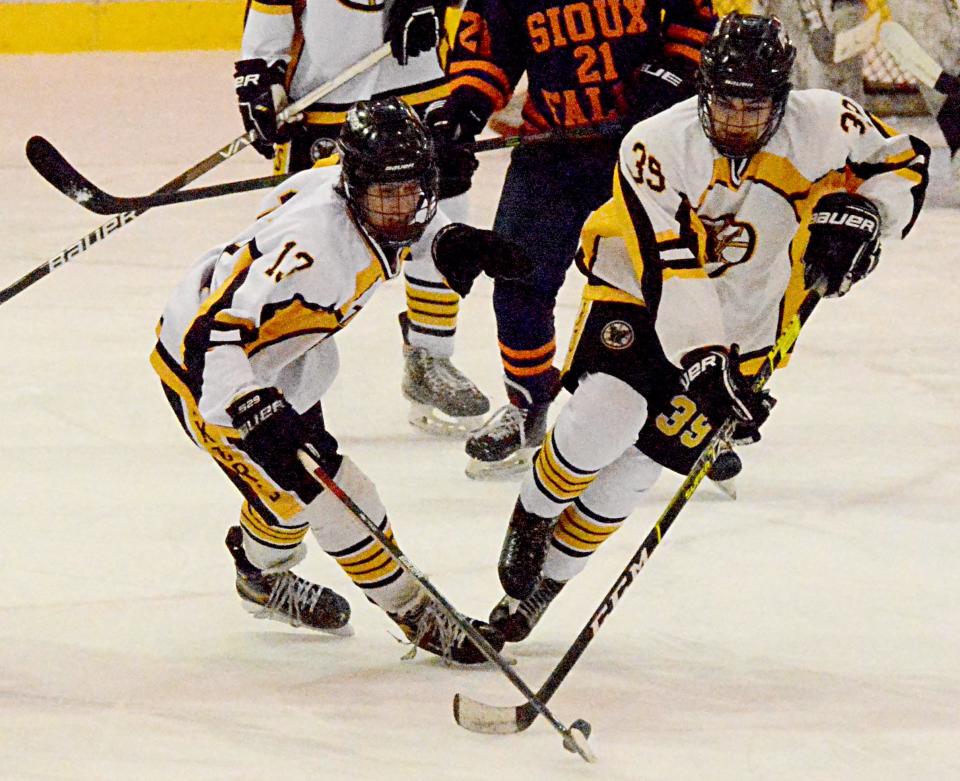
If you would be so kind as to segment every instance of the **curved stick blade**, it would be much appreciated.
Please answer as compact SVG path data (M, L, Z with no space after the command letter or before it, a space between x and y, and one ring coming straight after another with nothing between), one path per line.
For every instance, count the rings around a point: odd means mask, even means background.
M27 141L26 154L28 160L38 173L55 188L79 204L92 211L102 214L114 214L113 210L103 210L99 195L102 191L77 171L50 142L41 136L33 136Z
M537 710L528 703L518 706L495 706L475 700L465 695L457 693L454 698L453 703L454 718L457 724L470 731L485 734L513 734L527 729L537 716Z

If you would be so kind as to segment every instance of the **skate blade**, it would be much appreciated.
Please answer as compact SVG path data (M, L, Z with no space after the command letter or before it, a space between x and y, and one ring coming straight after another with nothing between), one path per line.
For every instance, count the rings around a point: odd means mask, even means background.
M294 628L302 628L312 631L339 637L352 637L355 633L353 625L348 623L340 627L323 628L312 626L302 622L296 622L288 616L265 610L262 606L242 600L241 604L244 610L258 620L269 620L288 625Z
M448 416L431 406L417 402L412 402L408 415L408 422L420 430L431 435L440 437L464 439L475 429L483 424L483 416L459 417Z
M508 480L522 476L530 469L536 448L523 448L505 459L493 462L480 461L472 458L468 461L465 471L466 476L475 480L485 481Z

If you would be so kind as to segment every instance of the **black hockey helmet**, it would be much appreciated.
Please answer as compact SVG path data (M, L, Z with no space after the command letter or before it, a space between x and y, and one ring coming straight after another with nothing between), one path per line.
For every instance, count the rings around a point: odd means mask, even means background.
M744 15L734 12L723 18L714 34L703 48L697 79L700 118L704 131L716 149L725 156L737 158L747 157L758 151L773 135L780 125L791 87L790 74L797 53L783 25L775 16ZM745 108L746 113L737 124L724 123L712 109L723 104ZM773 102L769 112L760 108L767 105L767 99Z
M338 140L342 168L341 187L353 214L379 243L389 247L405 246L417 240L436 213L438 185L435 151L431 136L411 107L395 97L357 102L348 112ZM411 208L412 192L416 197Z

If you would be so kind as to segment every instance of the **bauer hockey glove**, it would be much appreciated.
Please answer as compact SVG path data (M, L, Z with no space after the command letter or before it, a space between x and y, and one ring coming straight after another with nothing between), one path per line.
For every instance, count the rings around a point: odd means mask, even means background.
M628 127L656 114L695 94L695 82L689 69L668 61L655 59L644 63L634 70L626 84L625 95L628 102L628 109L625 119Z
M838 192L823 196L813 208L809 229L810 237L803 259L805 266L805 285L811 289L821 277L826 280L826 297L839 297L845 295L855 283L863 279L876 267L880 252L880 215L875 203L856 193Z
M311 427L285 400L278 388L268 387L245 393L234 400L226 410L242 440L241 448L260 466L275 483L285 490L295 492L304 503L309 503L323 490L322 486L308 474L298 459L297 451L305 447L331 476L338 471L341 458L337 452L338 442L321 427Z
M274 144L288 140L289 135L278 126L277 115L287 106L287 94L283 85L287 66L284 61L279 60L268 67L264 59L239 60L235 65L235 88L244 127L247 132L255 131L256 136L251 145L266 159L274 158Z
M462 297L468 294L476 278L483 272L494 279L520 280L528 277L534 268L527 255L518 244L502 237L490 230L478 229L462 223L452 223L439 231L433 241L432 252L435 266L445 278L449 287Z
M384 7L384 43L390 43L392 55L401 66L406 65L409 59L422 53L437 50L445 5L427 0L387 0Z
M758 430L768 417L775 401L766 391L753 391L750 381L739 370L739 347L735 344L729 349L719 345L706 346L687 353L682 360L683 371L680 377L680 385L715 429L723 424L727 418L734 417L743 430L749 427Z
M442 101L432 105L425 114L424 121L431 133L436 149L440 199L455 197L469 190L472 182L472 177L479 164L475 153L464 146L473 142L485 123L469 109L457 111L450 105L449 101Z

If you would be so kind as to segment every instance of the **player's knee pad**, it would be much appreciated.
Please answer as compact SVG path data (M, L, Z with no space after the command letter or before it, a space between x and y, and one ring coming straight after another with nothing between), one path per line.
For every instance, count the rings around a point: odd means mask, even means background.
M553 430L553 438L557 448L576 468L589 471L598 470L611 464L635 442L647 416L647 401L639 392L622 380L604 373L591 373L583 376L575 392L562 409Z
M367 536L353 513L338 497L328 490L324 491L304 509L303 514L324 550L345 548L353 540ZM386 514L385 508L373 483L348 456L343 456L340 467L333 479L337 486L375 523L380 524Z
M645 493L656 481L662 471L662 467L634 447L629 447L617 460L600 471L594 481L578 501L587 511L606 518L624 518L632 513Z

